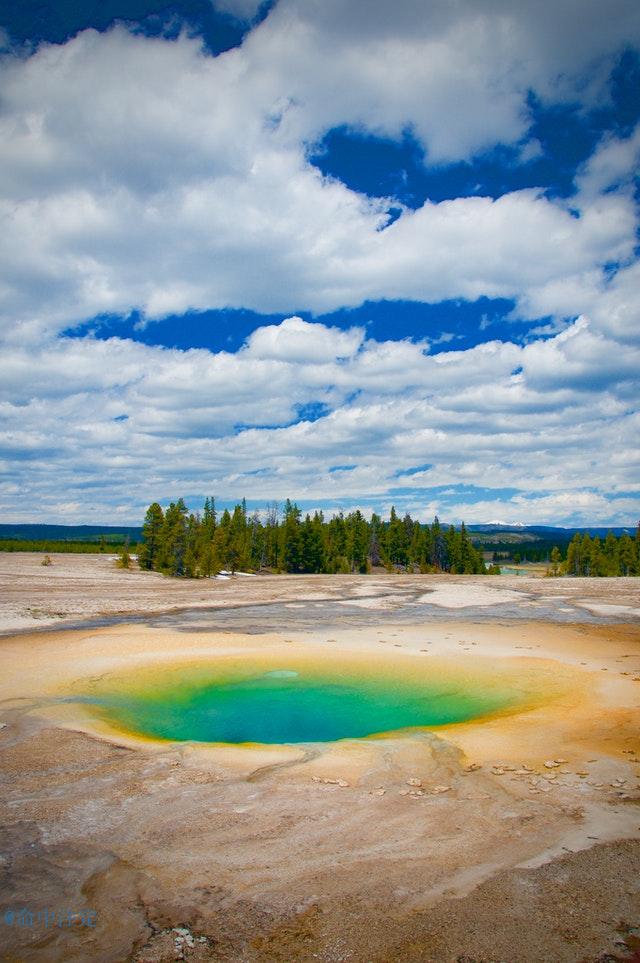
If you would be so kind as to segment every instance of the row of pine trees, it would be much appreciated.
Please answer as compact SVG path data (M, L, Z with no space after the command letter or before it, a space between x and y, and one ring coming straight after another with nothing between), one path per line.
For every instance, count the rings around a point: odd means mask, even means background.
M326 521L321 511L304 517L295 503L287 500L282 511L272 503L262 517L257 512L249 515L244 500L230 512L226 509L219 515L213 499L206 498L203 513L190 513L182 499L170 504L164 512L159 503L152 503L146 514L143 529L144 542L139 553L139 567L175 576L206 577L221 571L271 571L293 573L366 573L376 566L420 572L449 572L457 574L484 574L486 570L481 552L472 545L464 525L458 531L452 526L442 527L437 518L429 527L413 520L409 514L400 519L393 507L387 522L374 513L368 522L359 510L346 514L341 513Z
M610 532L603 541L597 536L593 538L587 533L583 534L577 533L568 545L566 560L563 565L559 565L559 571L575 576L615 577L622 576L640 576L640 525L639 525L634 538L624 532L619 538Z

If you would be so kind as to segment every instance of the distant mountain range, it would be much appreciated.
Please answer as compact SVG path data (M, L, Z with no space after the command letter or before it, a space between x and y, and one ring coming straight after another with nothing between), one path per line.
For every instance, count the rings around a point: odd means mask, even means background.
M527 540L542 540L546 541L555 537L564 540L570 540L578 531L582 534L586 532L592 537L598 536L603 539L610 531L617 536L627 533L633 536L635 532L635 527L595 526L588 525L571 528L555 526L531 525L512 525L497 523L468 525L467 528L470 535L477 534L496 536L504 534L528 536Z

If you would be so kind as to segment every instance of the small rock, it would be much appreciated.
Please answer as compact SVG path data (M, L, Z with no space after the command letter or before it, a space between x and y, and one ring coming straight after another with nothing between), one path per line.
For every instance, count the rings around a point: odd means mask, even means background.
M544 762L544 767L548 769L552 769L557 767L560 764L554 760L548 760Z
M379 788L371 790L371 794L377 796L382 796L385 794L386 790L383 788Z
M344 788L349 787L350 783L343 779L339 779L337 780L336 781L338 786L342 788Z
M407 780L407 785L411 786L420 787L422 786L422 782L419 778L415 777L412 777Z
M465 767L464 771L468 773L480 770L482 768L481 764L475 763L471 763Z
M437 794L443 793L451 790L451 786L439 785L432 788L432 793Z

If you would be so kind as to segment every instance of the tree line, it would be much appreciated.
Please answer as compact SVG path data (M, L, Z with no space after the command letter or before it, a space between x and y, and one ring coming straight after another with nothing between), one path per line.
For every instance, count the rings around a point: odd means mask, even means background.
M558 565L558 572L576 576L598 577L640 576L640 524L634 539L627 532L617 537L610 531L603 541L597 536L592 538L588 533L582 534L578 533L573 537L568 546L565 560L561 562L560 557L554 560L553 553L551 557Z
M23 539L17 538L0 538L0 552L35 552L81 554L99 554L119 552L123 546L129 545L128 537L122 536L117 539L113 537L88 540ZM129 547L132 552L137 551L135 543Z
M206 498L202 513L190 513L183 499L171 503L164 511L156 501L147 509L143 529L143 543L138 552L138 561L141 568L176 576L207 577L222 571L268 571L292 573L366 573L377 567L414 572L448 572L456 574L480 574L499 570L493 567L486 569L481 551L473 545L464 524L457 530L452 526L442 526L436 517L431 525L420 524L408 514L400 517L393 507L386 521L374 513L368 522L358 509L348 514L339 513L327 521L321 511L303 516L296 504L287 499L281 512L277 503L270 504L262 516L257 512L248 513L244 499L230 511L217 512L214 498Z

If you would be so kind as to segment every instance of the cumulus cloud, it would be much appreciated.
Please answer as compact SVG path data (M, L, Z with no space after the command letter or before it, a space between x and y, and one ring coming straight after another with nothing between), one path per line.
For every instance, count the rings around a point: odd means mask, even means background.
M341 357L352 357L357 351L363 341L364 333L362 329L354 328L347 331L307 322L298 317L284 319L280 324L260 327L253 332L247 341L246 354L258 358L317 364L333 361Z
M255 18L263 5L264 0L211 0L215 9L221 12L229 14L241 22L252 22Z
M0 65L3 96L0 130L3 319L38 319L54 328L100 313L124 313L135 307L151 319L189 310L231 306L286 313L299 306L319 313L382 297L428 300L500 296L516 299L521 317L583 313L605 285L603 266L632 256L637 222L634 201L628 190L604 191L623 168L631 170L637 137L603 144L580 179L581 192L570 206L530 190L489 198L460 198L406 212L384 230L392 200L365 198L322 176L307 161L307 146L340 123L396 137L409 126L435 161L464 159L491 145L521 141L528 128L526 97L530 89L550 102L606 98L606 69L624 42L640 41L640 8L618 0L616 17L597 2L580 3L580 31L575 31L573 4L546 6L502 2L418 5L407 0L396 5L390 20L387 4L280 1L240 48L207 57L197 40L183 36L174 42L132 35L120 26L103 35L88 29L63 46L43 46L28 59L5 56ZM584 76L599 77L601 85L586 90Z
M634 481L640 287L635 247L639 220L631 183L637 166L639 134L605 138L579 173L571 199L552 199L535 189L427 203L390 221L393 198L369 198L322 174L309 163L310 151L329 129L340 125L396 138L410 128L433 164L464 160L499 144L514 145L525 159L541 149L530 136L529 94L546 104L606 105L611 68L624 45L640 46L640 6L621 0L568 0L561 4L398 0L392 12L383 0L280 0L240 47L213 58L185 34L173 42L131 34L122 26L101 35L89 29L62 46L43 46L28 58L6 53L0 61L0 219L2 358L0 508L15 513L15 492L49 516L86 518L91 506L136 520L149 500L194 491L232 497L257 491L266 498L348 499L422 499L425 512L437 507L434 489L478 485L527 491L503 503L446 502L472 519L531 510L530 521L602 514L628 520ZM372 340L359 328L344 330L290 317L295 310L321 312L378 299L440 300L484 296L514 299L516 317L545 322L545 338L525 345L500 340L432 355L426 342ZM281 315L285 321L256 329L236 353L154 348L130 341L64 337L62 329L97 315L140 310L147 321L184 311L237 306ZM217 8L249 21L257 16L258 0L214 0ZM586 501L571 497L587 484L593 489Z
M634 408L640 351L620 352L582 320L554 338L524 346L494 341L469 350L430 355L426 346L406 341L381 342L364 338L360 328L344 331L292 318L258 329L236 353L151 347L122 339L53 338L37 351L6 342L3 347L4 382L0 411L3 481L19 487L25 499L37 491L39 511L51 515L62 487L80 518L122 502L122 492L130 494L130 518L135 521L146 503L182 492L214 492L224 498L248 496L270 499L290 495L322 505L359 503L363 498L378 507L393 499L422 514L434 503L433 490L446 485L520 489L528 494L491 508L487 497L476 505L450 498L439 504L445 518L455 511L475 520L532 509L531 520L570 520L581 511L586 521L597 511L601 520L630 520L638 501L621 494L612 508L603 492L628 492L637 480L638 458L633 455L639 420ZM566 491L578 491L587 483L600 499L565 501ZM0 491L2 511L15 512L13 493ZM298 415L309 404L325 412L313 422Z
M584 165L577 178L578 188L584 197L595 197L612 188L626 187L631 189L640 167L640 125L628 137L606 136L593 154Z

